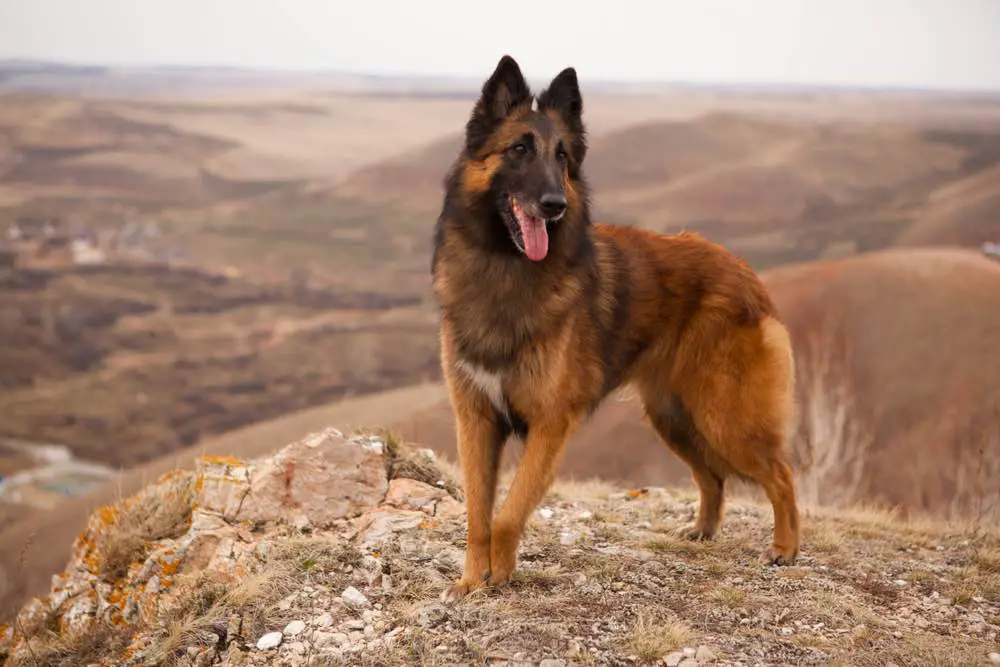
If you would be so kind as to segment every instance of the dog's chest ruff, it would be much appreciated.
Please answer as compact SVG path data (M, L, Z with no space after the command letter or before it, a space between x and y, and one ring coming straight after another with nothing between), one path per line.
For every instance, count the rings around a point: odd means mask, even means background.
M457 368L461 371L474 387L485 395L500 414L507 414L508 410L502 386L502 379L499 373L490 371L476 364L463 359L457 359Z

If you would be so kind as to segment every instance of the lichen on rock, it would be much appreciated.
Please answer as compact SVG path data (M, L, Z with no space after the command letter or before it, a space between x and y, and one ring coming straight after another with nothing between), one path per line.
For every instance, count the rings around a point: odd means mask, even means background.
M134 496L95 511L74 544L66 570L53 578L51 595L30 601L0 637L14 664L30 664L39 656L74 656L101 665L182 664L189 658L207 664L201 654L213 653L263 626L281 588L314 571L318 565L348 572L361 563L361 555L347 536L359 537L380 513L410 514L396 506L420 508L419 518L426 518L449 495L442 489L411 480L395 480L390 503L386 503L391 462L405 458L395 442L391 451L379 437L368 434L346 437L332 428L292 443L271 456L251 461L210 455L197 459L194 472L172 471ZM82 655L81 637L114 636L115 655ZM426 459L412 467L427 468ZM246 636L251 645L258 638Z

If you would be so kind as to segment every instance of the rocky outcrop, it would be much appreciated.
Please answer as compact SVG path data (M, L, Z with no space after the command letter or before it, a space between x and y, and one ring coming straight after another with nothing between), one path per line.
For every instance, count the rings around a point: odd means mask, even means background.
M804 514L805 538L801 560L795 567L776 569L758 559L770 533L770 509L734 498L720 537L708 544L679 538L698 504L689 492L650 488L624 491L600 484L558 483L528 526L511 586L477 592L449 607L439 603L439 592L461 573L465 535L462 496L447 468L427 450L411 450L384 433L344 435L330 428L258 460L203 456L193 472L170 472L135 496L96 511L74 545L66 570L55 577L49 594L26 605L9 626L0 627L0 662L11 667L182 665L191 666L481 664L556 666L575 664L745 665L850 663L855 664L983 663L991 659L1000 631L1000 533L981 526L966 534L951 527L900 521L885 513Z

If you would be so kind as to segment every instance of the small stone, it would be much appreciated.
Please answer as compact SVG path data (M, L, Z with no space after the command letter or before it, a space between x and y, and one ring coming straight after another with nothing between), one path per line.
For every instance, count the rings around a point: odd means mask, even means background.
M304 654L306 651L306 645L302 642L297 641L288 643L285 648L291 652L295 654Z
M433 605L420 610L418 618L418 622L422 627L431 628L441 624L446 619L448 614L444 607L437 605Z
M902 587L904 587L908 584L905 580L901 579L894 579L892 583L897 586Z
M562 531L559 536L559 541L562 546L570 546L579 538L580 534L575 531Z
M539 663L538 667L566 667L566 661L562 659L544 659Z
M698 647L696 652L695 657L699 662L708 662L715 659L715 655L713 651L707 646L702 645Z
M594 517L594 513L588 510L584 510L578 514L577 518L581 520L588 520Z
M283 636L295 636L301 633L305 628L305 623L300 620L294 620L287 624L283 631Z
M1000 665L1000 652L992 652L988 654L989 661L993 664Z
M351 630L363 630L365 623L363 620L357 619L350 619L343 624L346 629Z
M665 660L667 667L678 667L685 656L682 652L673 652L668 655Z
M553 510L546 508L542 508L538 510L538 514L544 519L551 519L554 514Z
M340 632L332 633L332 638L335 643L340 646L343 646L348 643L349 639L348 635L344 633Z
M313 624L321 628L326 628L332 626L333 622L333 616L329 613L325 613L313 619Z
M680 662L678 667L699 667L699 662L694 658L685 658Z
M266 650L278 647L281 644L283 636L281 632L270 632L259 638L256 644L256 648L259 650Z
M692 647L683 647L682 652L686 658L694 658L696 655L696 649Z
M786 636L791 636L794 632L793 628L785 626L787 627L781 627L778 631L779 635Z
M341 595L342 600L350 607L358 609L366 608L370 607L370 602L362 593L352 586L348 586Z

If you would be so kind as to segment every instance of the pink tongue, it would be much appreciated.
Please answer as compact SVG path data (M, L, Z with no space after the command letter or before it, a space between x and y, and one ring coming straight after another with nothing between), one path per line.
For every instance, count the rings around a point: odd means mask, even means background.
M524 241L525 253L530 260L535 261L540 261L546 257L548 250L548 236L545 222L543 219L531 218L524 215L519 221Z

